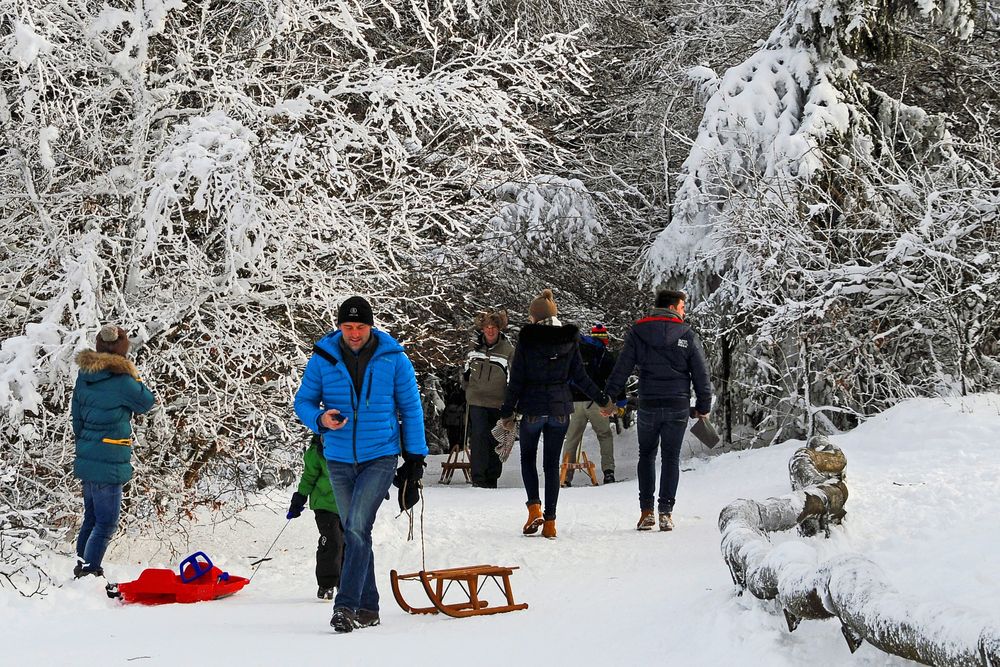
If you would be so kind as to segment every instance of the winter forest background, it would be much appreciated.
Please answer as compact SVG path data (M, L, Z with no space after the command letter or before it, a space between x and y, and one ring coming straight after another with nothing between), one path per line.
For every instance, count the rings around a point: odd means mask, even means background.
M136 477L126 488L125 529L144 531L184 522L198 506L235 514L262 488L292 482L305 435L290 406L313 341L333 327L337 303L356 292L372 299L378 323L406 344L417 367L435 444L444 390L472 337L471 316L480 307L506 307L521 325L529 299L543 287L554 287L564 320L606 323L618 339L660 286L683 287L713 365L716 423L731 449L848 429L906 397L968 394L1000 386L1000 3L989 1L790 0L775 4L609 0L418 2L391 0L149 0L137 3L0 1L0 429L0 549L8 581L29 593L46 578L32 559L79 520L69 414L75 352L90 345L99 324L113 320L134 333L133 357L161 405L137 424Z

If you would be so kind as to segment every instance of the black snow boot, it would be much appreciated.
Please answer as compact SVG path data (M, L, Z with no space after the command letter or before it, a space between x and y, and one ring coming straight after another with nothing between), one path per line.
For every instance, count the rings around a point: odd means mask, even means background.
M355 614L351 609L344 607L335 607L333 613L330 624L337 633L345 633L353 631L357 625L357 618Z
M356 615L356 627L361 628L376 626L380 624L380 619L378 611L359 609Z
M615 483L615 478L613 470L605 470L604 473L603 483L606 484Z
M317 591L317 598L321 600L333 600L336 592L336 587L326 587L320 586Z

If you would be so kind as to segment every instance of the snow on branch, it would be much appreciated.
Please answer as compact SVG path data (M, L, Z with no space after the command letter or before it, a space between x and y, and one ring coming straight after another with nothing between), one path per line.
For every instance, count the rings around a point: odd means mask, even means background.
M721 551L736 584L762 600L776 600L782 609L790 632L804 619L838 618L852 654L864 640L886 652L929 665L991 667L1000 661L1000 629L990 617L950 605L924 602L913 596L901 593L886 582L884 573L874 563L858 554L842 554L820 563L815 549L806 542L793 541L772 545L767 535L797 527L805 534L812 534L811 523L827 530L830 523L839 523L845 515L844 505L848 494L845 479L846 459L842 451L823 436L816 436L794 453L788 465L793 493L764 501L736 500L720 512Z

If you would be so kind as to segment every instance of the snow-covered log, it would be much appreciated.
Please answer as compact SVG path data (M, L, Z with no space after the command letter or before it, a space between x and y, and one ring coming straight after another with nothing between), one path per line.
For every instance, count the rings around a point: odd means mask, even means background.
M858 554L843 554L819 564L815 549L804 541L791 541L773 546L767 534L802 526L813 520L823 525L842 519L848 492L844 480L845 454L820 435L810 440L809 447L798 449L788 463L793 493L760 502L741 498L725 507L720 514L721 550L736 584L761 599L779 601L791 632L802 619L838 618L852 653L865 641L886 652L925 664L1000 666L1000 630L992 619L973 611L946 604L927 602L893 589L877 564Z

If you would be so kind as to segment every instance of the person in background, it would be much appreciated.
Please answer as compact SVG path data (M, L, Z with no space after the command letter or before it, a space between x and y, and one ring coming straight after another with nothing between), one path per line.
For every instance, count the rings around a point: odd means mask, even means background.
M556 512L559 490L559 459L573 406L571 381L600 406L609 409L614 406L601 390L588 376L580 356L578 327L562 324L557 317L557 309L551 289L546 289L529 304L529 323L521 329L512 363L505 399L500 411L504 429L514 430L515 411L522 415L520 427L521 472L527 497L528 518L522 530L524 534L535 534L541 526L543 537L556 539ZM545 507L543 513L539 490L537 463L538 441L543 438L543 470L545 482Z
M72 426L76 442L74 475L83 482L84 515L76 545L77 562L73 571L76 578L90 575L103 576L103 557L117 528L121 507L123 485L133 477L131 416L148 412L155 403L154 395L143 383L134 364L125 357L130 347L127 332L118 326L109 324L101 328L96 339L95 350L84 350L77 354L76 362L80 368L73 393L71 405Z
M374 327L373 311L368 301L358 295L346 299L338 308L338 329L316 342L293 403L301 422L323 438L323 453L327 461L331 484L344 526L345 548L342 571L330 624L338 634L380 624L379 602L372 545L372 531L376 514L394 479L398 454L404 458L401 474L411 486L419 484L428 452L425 437L423 411L414 369L403 348L392 336Z
M472 482L474 487L495 488L502 471L502 463L496 451L497 442L491 433L500 418L500 407L504 400L508 377L509 364L515 350L504 332L508 322L507 311L501 310L478 313L475 318L475 326L479 331L475 345L467 356L463 377L466 382L466 401L468 408L468 434L470 445Z
M673 514L680 473L679 462L682 443L689 417L706 417L711 409L712 391L707 365L700 341L689 325L684 322L686 295L680 291L664 290L657 293L654 307L648 316L637 321L625 337L624 346L606 385L606 391L617 396L623 389L634 368L639 367L637 427L639 458L637 466L640 512L637 530L649 531L658 523L661 532L674 529ZM659 493L657 501L658 518L654 517L655 463L658 449L661 454L661 467ZM695 407L690 406L692 383L696 394Z
M317 527L320 535L317 547L315 573L318 586L317 598L331 601L340 582L344 547L344 535L336 501L330 482L328 468L323 452L322 437L313 434L304 454L304 469L297 489L293 494L286 518L290 520L300 516L307 501L314 514Z
M604 484L615 482L614 440L611 425L607 417L602 414L600 406L588 398L576 385L571 383L574 402L574 410L570 420L563 450L563 458L568 457L570 462L579 462L584 433L588 422L592 427L600 445L601 468ZM609 337L606 327L600 322L591 327L590 336L580 333L580 353L588 375L598 387L604 387L615 364L615 354L607 348ZM565 477L565 486L571 486L573 477L573 469L569 469Z

